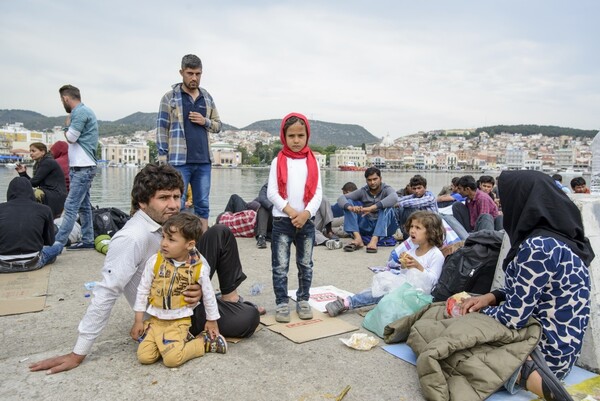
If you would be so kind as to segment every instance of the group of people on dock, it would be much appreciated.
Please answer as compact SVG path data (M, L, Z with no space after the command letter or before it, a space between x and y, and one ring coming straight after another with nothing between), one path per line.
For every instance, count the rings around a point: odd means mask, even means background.
M79 335L72 353L30 364L31 371L63 372L81 364L107 323L117 299L123 294L135 312L130 334L138 344L138 360L145 365L162 359L166 366L177 366L207 352L227 353L226 337L250 337L256 330L265 309L243 299L236 290L246 278L233 232L224 224L208 225L211 156L207 134L220 131L221 122L212 97L200 84L202 64L198 57L186 54L181 61L181 80L162 98L158 118L157 142L160 163L145 166L135 177L131 193L131 219L113 237L91 302L79 325ZM584 233L581 212L553 178L536 171L503 171L498 179L496 196L488 178L460 177L453 181L447 193L434 196L427 188L426 178L414 175L402 197L382 181L381 172L375 168L365 170L366 185L360 188L348 184L336 203L344 217L343 230L351 239L342 246L347 253L366 247L368 253L376 253L382 241L395 235L414 245L403 257L401 269L434 285L443 270L444 257L441 252L448 226L462 238L481 229L504 230L512 245L503 263L506 284L493 292L463 299L460 319L477 312L513 330L521 329L531 317L541 326L542 335L532 355L505 382L504 387L512 393L523 387L549 400L568 398L557 379L565 378L580 355L583 336L590 318L590 264L595 255ZM97 123L94 113L82 103L79 89L67 84L60 89L61 100L68 115L64 138L68 141L69 183L62 166L40 144L31 144L32 158L36 161L33 178L28 176L25 167L17 167L21 176L10 182L8 201L0 206L0 228L14 216L24 217L33 235L31 252L21 252L19 260L5 258L20 253L6 247L10 242L5 231L0 229L0 260L6 266L43 266L59 257L79 215L82 233L81 241L69 246L74 250L92 249L94 244L89 188L96 173ZM326 233L331 249L340 248L330 226L323 231L315 228L315 218L323 199L319 166L308 144L311 133L309 120L300 113L290 113L281 120L280 139L284 148L272 162L266 189L272 223L262 224L271 228L271 262L276 321L284 323L291 321L288 293L289 260L294 244L298 271L296 314L301 320L314 318L309 303L316 232ZM357 307L378 302L382 298L364 292L352 297L339 299L326 306L331 317ZM179 213L185 206L188 184L193 194L193 213ZM52 219L62 212L63 222L55 235ZM266 232L257 233L257 247L266 248ZM220 295L216 295L210 280L217 273ZM445 202L451 213L441 214L437 202Z

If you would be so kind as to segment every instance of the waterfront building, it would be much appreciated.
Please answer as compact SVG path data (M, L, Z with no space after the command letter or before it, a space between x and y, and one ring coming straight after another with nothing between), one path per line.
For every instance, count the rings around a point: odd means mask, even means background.
M523 168L525 157L525 151L519 147L507 147L506 152L506 163L507 169L512 170L519 170Z
M236 167L242 163L242 153L236 150L235 146L229 143L221 142L216 142L211 144L211 149L213 161L213 165L218 166L229 166Z
M124 144L111 142L109 139L103 139L102 141L101 160L107 160L110 165L134 164L138 166L143 166L149 163L149 148L146 141L131 141Z
M42 142L49 146L52 142L49 141L51 135L36 131L32 131L24 127L23 123L19 122L16 122L12 124L7 124L3 127L0 128L0 154L13 154L15 149L29 149L29 144L33 142Z
M318 165L321 168L325 168L326 166L326 155L322 154L319 152L313 152L314 155Z
M574 152L572 148L564 148L560 149L557 149L554 154L555 156L555 162L554 162L556 169L561 170L565 170L573 167L575 157L574 156Z
M366 166L367 162L367 158L366 153L363 149L359 147L350 146L346 148L337 149L333 155L330 155L330 167L336 167L353 164L353 165L358 167L362 167Z
M524 169L529 170L542 171L543 167L542 160L534 159L529 159L524 161L523 166Z

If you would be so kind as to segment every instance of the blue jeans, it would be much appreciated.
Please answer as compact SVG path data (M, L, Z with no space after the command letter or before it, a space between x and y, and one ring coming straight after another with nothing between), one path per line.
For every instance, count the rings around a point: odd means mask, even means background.
M276 299L276 304L288 303L288 276L291 248L293 242L296 248L296 262L298 270L298 277L299 283L296 295L298 301L308 301L310 294L309 293L312 281L313 270L313 262L312 257L315 234L315 227L312 219L308 220L301 229L296 229L292 224L290 218L282 217L273 217L272 242L272 270L273 286Z
M92 211L90 199L90 189L94 178L96 174L96 166L90 167L70 168L70 189L64 205L63 221L56 236L55 242L65 245L77 219L77 215L79 214L82 232L82 242L87 244L94 243L94 236L92 216Z
M375 297L372 293L371 289L366 289L359 293L349 297L349 308L354 309L366 306L373 305L377 304L384 296Z
M377 218L372 218L369 214L361 217L357 214L348 210L344 210L344 231L349 233L358 232L362 235L375 236L381 238L393 235L396 231L398 227L395 214L393 208L378 209Z
M188 184L191 184L192 191L193 205L194 213L202 218L208 219L209 215L209 200L211 181L211 163L190 163L180 166L173 166L182 176L184 183L184 192L181 198L181 210L184 210L186 201Z
M48 263L62 252L63 247L65 246L79 214L82 233L82 242L86 244L94 244L94 238L92 210L90 199L90 189L96 173L96 166L90 167L72 167L69 172L70 182L70 189L64 205L63 221L55 238L55 243L51 246L44 246L40 255L40 263L44 264Z

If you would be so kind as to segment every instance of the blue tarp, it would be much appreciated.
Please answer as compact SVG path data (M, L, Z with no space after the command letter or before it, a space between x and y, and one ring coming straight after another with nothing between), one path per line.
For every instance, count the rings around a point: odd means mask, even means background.
M21 160L21 157L14 155L0 155L0 160Z

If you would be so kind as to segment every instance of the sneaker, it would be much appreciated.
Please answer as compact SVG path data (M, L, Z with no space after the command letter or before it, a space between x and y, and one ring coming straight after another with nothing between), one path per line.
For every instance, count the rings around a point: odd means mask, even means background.
M340 249L342 248L342 242L338 239L330 239L325 242L325 246L329 249L331 250Z
M67 250L72 251L79 250L83 250L94 249L95 247L93 243L88 243L78 242L68 247Z
M335 317L339 315L349 309L345 306L344 299L340 297L338 297L336 301L333 301L326 304L326 309L330 317Z
M402 241L404 238L402 231L399 227L394 234L393 237L395 239L398 241Z
M296 310L298 315L300 319L304 320L308 320L313 318L312 308L311 307L308 302L309 301L298 301L296 305Z
M257 238L257 248L262 249L267 248L266 237L263 235L259 235Z
M278 304L276 308L276 316L275 318L277 322L284 323L289 323L291 319L290 318L290 314L289 305L286 303L281 303L283 304Z
M227 353L227 347L228 349L227 343L224 337L220 334L215 337L216 338L211 338L208 333L204 331L199 335L204 339L205 349L206 354L210 352L213 353L218 353L223 354Z

